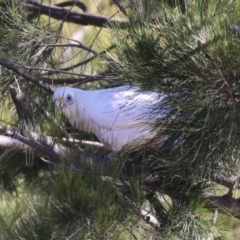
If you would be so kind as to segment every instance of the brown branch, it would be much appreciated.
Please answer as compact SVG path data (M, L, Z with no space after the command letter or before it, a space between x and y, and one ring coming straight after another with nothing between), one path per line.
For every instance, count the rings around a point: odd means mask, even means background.
M82 144L99 148L104 149L105 147L102 143L98 142L82 140L80 140L72 138L64 138L60 139L49 136L42 134L38 134L29 131L29 136L35 141L37 141L43 144L44 145L51 147L53 147L54 150L59 153L63 152L64 151L59 151L59 145L61 149L65 149L64 152L67 152L68 147L65 147L59 143L57 143L57 141L61 141L66 143L77 144ZM80 151L83 153L83 150ZM57 148L55 147L58 146Z
M80 144L96 147L101 149L105 149L105 148L104 144L103 144L99 142L89 141L85 140L81 140L70 138L62 138L61 140L64 142L71 143Z
M103 81L107 82L111 84L118 85L119 83L114 80L109 79L105 78L101 75L92 75L94 76L85 77L81 79L82 78L67 78L53 79L49 78L49 81L54 83L55 84L78 84L76 83L81 84L89 82L98 81Z
M6 60L7 59L0 58L0 65L1 65L6 68L21 76L26 79L35 84L41 88L45 90L50 93L53 93L54 91L53 86L52 88L49 84L42 80L39 80L31 75L28 74L23 72L19 67L17 67L13 64Z
M61 70L67 71L83 65L85 65L90 62L94 60L96 58L102 55L115 48L117 46L114 44L111 46L106 49L105 49L96 55L93 56L81 62L69 67L63 68Z
M118 0L113 0L113 2L117 5L120 10L120 12L121 10L126 17L127 15L126 8L121 5Z
M15 130L10 129L0 126L0 131L8 135L9 136L4 136L0 135L0 148L24 152L26 151L26 145L32 147L36 155L41 156L48 156L53 161L58 161L60 158L60 154L64 153L66 154L70 149L54 141L54 138L42 135L36 135L39 141L47 146L42 145L21 135ZM218 208L222 213L226 214L230 214L236 218L240 219L240 201L233 198L228 194L221 196L217 196L209 193L205 193L201 196L204 201L208 200L207 201L206 206L211 210ZM141 217L148 223L155 227L159 227L159 223L156 218L143 209L139 208ZM236 180L236 176L230 176L229 180L225 175L222 179L220 174L218 177L214 178L214 180L225 186L229 186L231 182L231 185ZM126 182L117 183L114 184L117 190L124 191L130 189L130 185ZM91 161L100 162L99 158L91 158ZM77 167L72 170L79 170L79 167ZM52 162L53 166L56 163ZM109 180L109 177L106 179Z
M23 68L27 70L34 70L45 71L51 74L60 73L62 73L75 76L81 76L81 74L70 72L60 69L45 68L41 67L35 67L22 65Z
M116 46L114 43L113 45L104 50L99 53L96 52L90 49L86 49L94 54L95 55L81 62L76 64L69 67L63 68L54 69L48 68L35 67L22 65L23 68L29 70L40 70L48 72L47 75L51 75L57 73L61 73L78 76L83 76L83 74L74 73L72 72L68 72L68 71L80 66L84 65L92 61L96 58L103 55L109 51L115 48ZM42 80L46 82L46 78L42 78ZM1 61L0 63L1 65ZM86 76L85 74L84 76Z
M15 150L20 152L24 152L26 149L26 145L19 141L10 137L6 136L0 135L0 148L3 149Z
M227 194L219 196L207 192L203 193L200 197L206 204L205 206L211 211L218 209L221 213L234 216L240 220L240 199L235 199L237 198L232 197L232 190L240 188L239 180L239 176L232 174L228 176L217 172L215 172L210 169L208 169L203 176L204 176L205 180L210 180L210 181L221 185L227 188L229 188L229 192ZM171 197L176 197L186 194L185 190L181 188L176 189L174 184L169 186L165 190L165 194ZM160 185L164 182L160 179L155 180L151 180L146 179L144 184L147 190L157 191Z
M69 47L76 48L80 48L87 51L92 53L96 55L98 55L98 53L90 48L89 48L84 45L80 43L76 44L63 44L57 43L59 44L47 44L43 45L47 48L54 47Z
M220 196L217 196L210 193L205 193L201 195L204 200L207 200L206 207L207 207L211 210L215 210L212 208L218 208L218 209L221 213L231 215L236 218L239 219L240 219L240 203L239 199L236 199L228 195L228 194Z
M25 73L19 68L18 68L11 63L4 59L3 58L1 63L1 57L0 59L0 65L1 65L9 69L23 77L28 80L39 86L43 89L51 93L55 92L54 91L54 87L50 86L47 82L51 82L55 81L56 85L57 83L61 84L65 81L69 83L83 83L91 81L102 80L112 83L116 83L112 80L108 79L102 79L104 74L108 73L110 71L107 71L101 75L102 74L96 75L91 75L74 73L58 69L44 68L38 67L34 67L22 65L21 67L27 70L32 70L45 71L50 73L47 75L58 73L62 73L76 76L81 77L83 77L83 79L76 78L76 79L72 78L60 79L55 80L51 78L43 78L39 81L31 75Z
M13 133L8 136L0 135L0 148L3 149L7 150L11 150L24 153L29 147L32 147L32 151L33 150L35 155L40 157L43 156L48 156L49 151L47 150L47 152L45 151L46 149L41 148L41 150L39 147L35 148L31 143L29 145L29 142L33 142L31 140L25 141L20 141L20 139L13 138ZM54 160L58 159L58 157L55 159Z
M220 173L215 172L209 169L207 174L206 172L205 179L210 180L213 182L217 183L228 188L232 190L235 189L240 189L239 176L235 175L231 175L227 176Z
M21 135L18 131L1 126L0 127L0 131L5 133L7 135L37 150L38 152L43 154L43 156L47 156L51 158L51 159L56 161L60 160L60 155L53 150L52 148L42 145L39 143L33 141Z
M219 184L229 189L228 193L224 195L218 196L211 193L207 193L207 192L202 194L202 199L207 200L207 202L206 207L207 207L211 210L217 209L222 213L234 216L236 218L240 219L240 203L239 199L236 199L232 197L232 191L235 189L240 189L239 176L233 174L229 175L228 176L218 172L216 172L208 168L205 172L204 177L206 180L210 180L215 183Z
M100 27L110 27L110 28L117 25L117 26L121 28L125 28L129 25L128 21L120 19L114 19L110 17L100 15L96 15L83 12L83 13L76 12L74 11L70 11L61 7L42 3L39 2L34 0L29 0L22 3L22 7L26 9L29 12L35 14L36 17L40 15L46 15L50 17L59 20L63 20L63 18L65 22L69 22L86 26L90 25Z
M214 171L211 169L202 169L203 175L205 179L205 180L209 180L213 182L221 185L229 189L228 192L228 194L231 198L232 196L233 190L238 189L240 189L240 185L239 181L240 177L237 175L232 174L230 175L225 175L221 173Z
M27 111L27 109L24 102L25 98L24 94L20 88L21 87L16 87L10 86L10 89L9 87L11 97L15 105L17 112L19 120L19 121L23 121L27 124L31 123L29 121L28 109Z
M75 0L73 1L66 1L61 3L55 4L55 6L64 7L72 6L73 7L75 6L79 8L84 12L87 12L88 10L85 4L81 2Z
M60 160L60 155L67 157L67 155L71 152L71 148L65 146L59 143L59 139L49 136L42 134L37 134L31 131L27 131L30 138L27 138L14 129L7 128L0 125L0 132L11 137L11 138L8 137L8 143L5 145L0 143L0 148L5 148L9 149L12 148L17 147L18 151L24 151L26 146L26 145L35 149L38 156L47 156L51 158L51 160L57 161ZM75 145L82 144L99 148L105 148L103 144L96 142L81 140L70 138L64 138L60 140L66 143L70 143ZM105 160L92 154L87 154L91 161L98 163L103 162ZM75 155L76 153L80 156L84 154L83 150L77 146L77 150L75 147ZM2 134L1 137L5 137ZM14 141L11 142L10 139Z

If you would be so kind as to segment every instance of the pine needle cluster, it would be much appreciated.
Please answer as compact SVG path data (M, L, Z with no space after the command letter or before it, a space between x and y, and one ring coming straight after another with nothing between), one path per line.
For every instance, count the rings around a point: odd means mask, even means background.
M158 140L162 134L166 137L159 150L160 157L171 173L181 173L184 177L189 176L191 180L196 177L200 178L205 170L210 168L224 172L231 172L239 168L240 115L239 88L239 67L240 61L239 52L240 48L239 33L232 30L239 25L238 12L240 8L240 3L236 1L221 1L217 2L211 1L193 1L188 5L184 15L179 6L173 9L163 2L149 1L139 1L133 13L128 31L120 30L113 36L117 37L119 64L116 71L143 89L165 93L167 97L164 104L169 110L169 114L164 120L160 119L154 128L159 131ZM158 105L152 111L153 118L159 115L163 106Z

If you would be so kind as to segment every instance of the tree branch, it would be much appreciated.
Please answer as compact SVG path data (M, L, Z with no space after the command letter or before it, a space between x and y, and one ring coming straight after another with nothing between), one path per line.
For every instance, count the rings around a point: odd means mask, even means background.
M113 44L113 45L109 47L106 49L105 49L96 55L93 56L85 60L84 60L81 62L69 67L63 68L61 70L67 71L83 65L85 65L90 62L94 60L96 58L102 55L115 48L116 46L116 44Z
M61 3L55 4L55 6L64 7L70 6L74 7L75 6L79 8L84 12L87 12L88 10L85 4L79 1L73 0L75 1L66 1Z
M219 184L228 188L231 190L235 189L239 189L240 188L239 177L240 176L234 175L229 175L227 176L217 172L215 172L210 169L209 168L205 174L205 178Z
M24 94L18 85L18 87L13 87L11 84L10 89L9 87L11 97L15 105L17 112L18 117L20 122L27 124L30 124L30 115L27 108L26 109L25 102L25 98Z
M43 45L47 48L54 47L54 48L57 47L67 47L78 48L88 51L86 52L90 52L96 55L98 55L98 53L90 48L80 43L74 44L73 43L65 44L55 43L57 44L47 44Z
M0 136L0 148L3 149L15 150L20 152L24 152L26 149L26 145L21 142L17 140L10 137L5 136L1 135Z
M31 147L35 149L40 153L44 155L42 156L47 156L56 161L59 161L60 159L60 155L51 148L46 146L44 146L39 143L33 141L23 136L15 130L11 129L1 126L0 127L0 132L4 132L7 135Z
M0 59L0 65L1 65L6 68L12 71L26 79L35 84L41 88L52 94L54 92L54 88L49 85L49 84L42 80L39 80L28 74L23 72L20 68L16 67L16 66L5 59L1 58Z
M53 82L55 84L62 84L60 85L67 84L81 84L89 82L98 81L103 81L107 82L112 85L111 86L115 85L119 86L119 82L115 81L116 80L109 79L102 74L97 74L99 75L90 75L80 78L82 77L76 78L61 78L57 79L53 78L45 78L43 79L48 79L49 82Z
M126 8L121 5L118 0L113 0L113 2L117 5L120 10L120 12L121 10L126 17L127 15Z
M93 25L91 26L103 27L107 27L111 28L116 25L121 28L125 28L129 25L128 21L120 19L115 19L110 17L99 15L90 14L85 12L81 13L73 11L70 11L61 7L42 3L39 2L34 0L28 0L21 4L23 8L24 8L29 12L35 14L36 18L39 15L46 15L52 18L59 20L64 20L65 22L69 22L86 26Z
M32 133L33 137L41 142L41 143L36 142L25 137L20 134L15 130L10 129L0 126L0 131L8 135L9 136L0 135L0 148L13 150L21 152L25 152L28 146L33 148L36 155L41 156L48 156L53 161L60 161L60 155L68 153L71 150L59 143L56 143L52 137L47 136L43 135L39 135ZM207 199L207 205L210 209L217 208L224 214L230 214L236 218L240 219L240 201L233 198L228 194L221 196L217 196L210 193L202 193L202 199L206 201ZM140 208L140 214L142 219L157 229L160 225L157 219L146 211ZM223 185L228 187L232 184L235 184L235 180L239 177L232 175L228 178L227 176L222 177L221 173L220 175L212 179ZM121 183L117 182L113 185L115 185L117 190L124 191L130 189L129 183L125 182ZM101 162L100 158L94 158L94 156L90 156L91 160L97 163ZM73 140L69 142L74 142L77 140ZM78 166L75 170L79 170ZM64 140L69 141L68 138ZM51 163L55 164L54 162ZM104 160L101 161L104 162Z
M37 151L37 156L46 156L50 157L53 161L60 161L60 155L66 156L70 153L72 149L61 144L56 141L59 140L53 137L41 134L39 135L33 132L29 131L28 132L30 139L23 136L17 131L14 129L7 128L0 125L0 132L1 132L11 137L6 139L8 139L6 146L4 143L0 144L0 148L8 148L6 149L14 148L15 145L18 151L25 151L26 145L33 148ZM71 138L63 138L62 141L67 143L78 144L82 144L91 146L99 148L105 148L103 144L96 142L80 140L75 139ZM100 162L104 162L104 159L93 155L94 154L85 154L85 156L93 162L99 163ZM79 156L84 155L84 151L78 147L77 152ZM0 137L5 137L4 135ZM76 148L74 152L76 153Z
M212 208L218 208L220 212L224 214L231 215L236 218L239 219L240 219L240 203L239 199L236 199L228 195L228 194L220 196L217 196L210 193L203 193L202 196L203 199L208 201L207 202L206 207L209 207L211 211L212 210L215 210Z

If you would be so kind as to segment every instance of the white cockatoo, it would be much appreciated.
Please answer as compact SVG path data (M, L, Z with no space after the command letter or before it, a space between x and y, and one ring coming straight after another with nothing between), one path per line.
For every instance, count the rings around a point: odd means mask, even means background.
M107 89L88 91L64 86L56 89L53 96L56 106L61 108L63 113L68 119L73 126L87 132L95 133L100 142L104 144L106 148L114 152L118 152L127 144L139 144L154 138L154 132L152 128L157 118L163 118L168 110L160 107L161 111L158 115L153 118L153 107L163 102L165 95L154 92L141 91L138 87L124 86Z

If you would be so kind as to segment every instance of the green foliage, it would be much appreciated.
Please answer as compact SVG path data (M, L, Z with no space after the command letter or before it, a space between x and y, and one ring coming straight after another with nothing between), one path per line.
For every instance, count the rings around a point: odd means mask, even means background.
M50 239L54 233L57 239L64 237L69 237L73 234L75 239L84 239L88 237L95 239L103 238L109 234L116 231L117 226L119 226L118 235L124 229L120 226L126 219L127 209L123 209L122 198L112 186L112 182L108 180L103 181L99 172L99 168L94 169L94 167L89 171L82 173L75 171L70 171L65 168L58 170L55 177L48 185L47 189L36 196L31 197L28 201L25 201L25 207L19 216L12 223L11 232L6 222L6 218L1 215L1 228L0 233L1 239Z
M19 6L13 1L4 1L4 7L0 7L0 29L1 34L0 43L0 57L16 63L20 71L24 71L29 72L35 68L39 67L43 64L51 65L53 61L52 53L52 49L46 49L40 59L40 54L46 43L52 43L57 40L52 36L58 29L48 25L36 25L36 23L28 21L26 13L19 10ZM18 89L22 95L21 100L26 110L25 117L26 115L27 121L25 122L21 121L17 122L16 114L8 117L8 124L17 127L22 130L33 128L35 131L39 131L39 124L43 123L42 113L42 109L46 108L50 99L42 89L36 88L34 84L15 74L6 70L5 68L1 68L1 72L0 97L1 101L5 101L5 103L2 107L2 111L9 113L10 109L14 114L17 111L9 98L9 87L13 86ZM40 71L36 71L33 75L40 77L41 73Z
M46 170L46 165L36 157L33 155L31 156L19 153L15 153L7 151L0 151L1 156L0 157L0 187L1 191L10 193L11 194L17 194L19 190L23 187L29 190L37 188L41 188L43 182L45 182L47 177ZM28 153L32 154L31 152Z
M97 139L67 126L66 121L52 108L50 96L30 82L5 70L2 71L0 87L0 99L10 103L2 111L9 111L9 106L13 106L7 93L11 84L22 90L23 96L22 101L27 110L28 122L17 121L16 113L8 122L30 138L29 130L39 133L47 133L56 137L56 143L61 142L71 149L68 156L68 161L63 160L55 171L55 178L46 182L45 164L37 164L30 148L26 152L26 158L19 154L11 156L2 155L0 170L2 188L11 201L5 199L1 200L3 212L0 216L0 239L128 239L132 238L145 239L149 234L156 239L206 239L210 236L216 237L224 235L221 225L212 224L212 216L199 199L204 187L203 173L210 169L225 173L239 169L239 153L238 146L240 142L239 104L239 36L230 29L232 24L240 25L238 14L240 10L240 3L224 0L217 2L212 0L206 1L194 0L188 5L184 14L180 7L171 8L165 1L141 0L131 6L129 29L116 29L113 35L118 48L111 59L111 66L120 83L129 82L146 90L161 92L167 96L162 105L157 105L151 110L154 119L160 112L163 106L168 108L169 114L165 119L158 119L155 129L159 132L153 142L136 152L120 155L107 166L89 164L84 157L75 156L80 147L76 144L64 143L61 138L66 136L64 129L78 139ZM78 62L77 53L65 60L64 53L52 48L45 48L47 44L62 42L58 38L62 29L62 25L47 23L42 18L37 22L32 21L15 5L0 9L0 56L16 63L25 72L51 83L66 76L58 73L47 73L46 68L57 69L70 62ZM161 223L160 229L153 229L139 218L140 205L146 205ZM109 62L104 58L104 62L95 61L74 70L86 73L99 71L108 67ZM121 180L129 185L122 192L113 184ZM35 164L30 168L24 168L23 159ZM155 193L148 195L148 183L153 186ZM91 46L100 39L90 36ZM24 179L24 186L19 190L19 179ZM104 152L84 148L100 155ZM80 171L73 171L74 166L80 166ZM22 195L15 197L22 190ZM118 63L114 62L114 58L118 59ZM84 58L91 54L87 52ZM106 44L101 42L101 47Z
M116 54L120 62L112 64L112 68L117 74L145 90L156 91L165 94L166 98L152 109L153 118L161 116L163 107L167 109L169 113L164 119L160 118L154 128L158 133L155 141L144 147L145 154L160 165L163 171L158 171L162 182L159 191L166 192L173 183L173 187L181 188L186 194L179 203L180 208L187 209L188 214L184 214L180 211L175 212L175 219L183 218L182 232L191 239L200 239L204 231L209 232L209 223L203 227L194 227L197 221L192 218L190 202L191 196L196 203L202 188L201 185L206 177L205 173L210 170L224 173L239 172L240 116L239 87L239 68L240 60L239 55L240 45L238 32L232 30L234 25L239 26L240 22L238 16L240 5L239 1L208 1L194 0L188 5L184 14L179 7L173 8L161 1L146 1L142 0L135 3L130 19L130 25L127 30L117 29L113 35L117 45ZM177 209L173 203L172 210Z
M124 76L140 87L147 90L153 90L164 93L168 96L165 100L165 105L169 110L169 114L164 121L160 121L156 124L159 134L167 136L167 140L160 150L161 157L172 174L180 172L185 179L188 175L190 179L202 176L201 168L209 168L226 172L239 167L239 140L240 132L239 117L240 103L238 99L239 79L239 65L240 61L239 54L240 47L238 35L230 31L230 24L239 25L238 13L240 9L240 3L236 1L229 3L229 1L222 1L217 4L213 1L197 1L192 1L184 15L179 8L172 9L167 5L160 3L157 12L155 3L154 11L149 7L146 12L138 7L132 16L132 20L128 31L118 30L115 34L118 46L117 51L119 58L119 64L118 68ZM159 114L158 105L153 111L153 117ZM147 3L142 1L142 5Z

